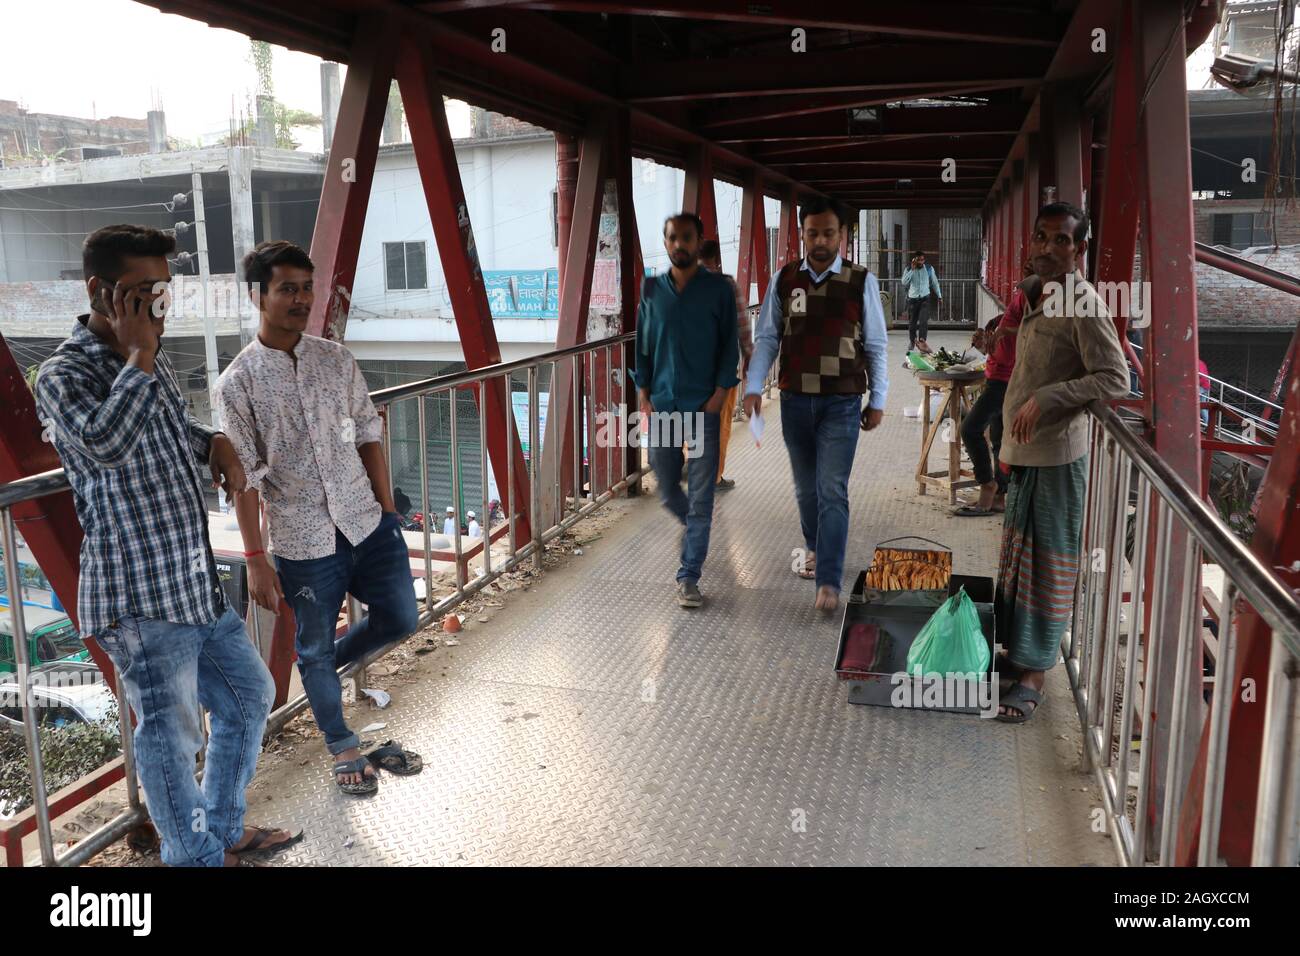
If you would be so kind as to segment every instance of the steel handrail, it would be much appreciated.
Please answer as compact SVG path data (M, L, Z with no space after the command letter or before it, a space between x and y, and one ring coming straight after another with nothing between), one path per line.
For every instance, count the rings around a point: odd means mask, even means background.
M1235 581L1241 593L1278 634L1292 654L1300 656L1300 601L1230 530L1202 499L1197 496L1149 446L1124 425L1118 414L1103 402L1095 401L1088 405L1089 412L1096 417L1108 436L1116 441L1210 557Z
M509 374L594 350L634 341L636 336L633 332L590 341L508 362L503 362L466 371L446 374L370 392L371 401L377 406L390 404L397 400L436 393L487 379Z

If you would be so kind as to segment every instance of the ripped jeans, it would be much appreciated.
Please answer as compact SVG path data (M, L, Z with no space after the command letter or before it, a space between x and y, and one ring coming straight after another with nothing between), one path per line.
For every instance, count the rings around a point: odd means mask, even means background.
M246 789L253 776L275 688L270 674L247 636L242 619L229 608L216 621L200 626L127 616L94 636L120 673L137 722L133 736L138 774L147 798L149 814L160 836L163 862L171 866L223 866L225 850L242 839ZM200 709L208 711L210 726L201 787L195 780L196 756L204 745Z
M344 718L338 668L363 657L366 653L411 634L417 626L418 614L406 543L401 534L398 514L384 512L376 529L355 547L336 529L336 553L322 558L299 560L275 558L283 593L295 616L298 669L316 722L332 755L359 746L359 737L349 729ZM348 593L368 606L368 613L335 643L336 627L343 600Z

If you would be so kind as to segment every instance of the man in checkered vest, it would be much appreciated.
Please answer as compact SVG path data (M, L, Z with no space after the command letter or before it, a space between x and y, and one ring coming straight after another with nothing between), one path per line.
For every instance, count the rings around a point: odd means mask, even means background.
M763 299L746 386L745 410L750 417L760 412L762 387L773 362L778 360L782 434L790 458L804 543L792 566L796 575L816 582L815 607L828 613L838 606L849 525L847 486L860 430L872 430L881 423L887 390L887 332L878 283L865 267L844 261L838 251L848 222L848 210L836 201L813 197L799 209L805 259L787 264L773 277ZM869 393L867 408L862 408L863 393Z

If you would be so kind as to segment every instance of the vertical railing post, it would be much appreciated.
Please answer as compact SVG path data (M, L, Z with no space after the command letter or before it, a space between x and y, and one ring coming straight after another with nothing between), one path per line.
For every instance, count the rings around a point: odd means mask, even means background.
M581 509L582 495L582 447L585 443L582 431L582 397L580 387L582 383L582 369L580 363L582 359L582 351L573 357L573 515Z
M431 525L434 520L430 510L426 407L427 396L421 394L414 399L418 404L417 420L421 489L421 504L423 515L422 525L425 574L426 604L426 611L431 614L434 606L432 568Z
M1198 849L1198 866L1216 866L1219 860L1218 847L1222 813L1223 781L1231 715L1232 683L1235 665L1236 641L1233 631L1237 597L1236 588L1231 580L1225 577L1218 626L1218 653L1215 663L1215 678L1212 696L1200 835Z
M453 532L457 593L461 594L466 583L460 522L463 515L463 496L461 484L458 437L456 388L449 388L448 392L450 416L449 420L450 448L453 504L454 508ZM533 510L531 514L536 517L537 512Z
M534 565L539 572L543 569L543 557L542 528L540 518L540 490L538 484L539 434L539 414L538 367L531 364L528 368L529 428L529 474L531 497L530 513L534 519L531 523Z
M51 865L57 860L53 843L37 719L34 711L30 683L31 668L28 650L23 605L21 576L17 559L17 542L11 511L8 507L0 509L0 538L4 551L4 563L10 590L9 596L17 687L20 695L19 705L27 748L41 854L45 865Z
M483 576L491 574L491 524L487 446L487 429L488 415L484 392L488 383L486 379L478 383L478 393L480 397L478 405L479 418L480 472L480 481L482 497L480 529L482 533L482 547L481 554Z
M516 499L516 484L514 454L508 458L507 472L509 524L509 557L514 558L518 547L516 517L519 508ZM513 409L513 373L507 373L504 377L506 390L505 415L506 444L509 449L515 447L515 425ZM533 453L530 448L530 458Z

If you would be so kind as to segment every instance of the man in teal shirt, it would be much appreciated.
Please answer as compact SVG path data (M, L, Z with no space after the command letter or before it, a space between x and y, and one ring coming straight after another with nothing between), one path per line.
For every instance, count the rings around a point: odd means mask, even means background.
M676 596L681 607L698 607L703 603L698 584L709 543L719 449L720 414L727 390L738 384L739 347L735 296L726 278L698 267L703 224L695 214L681 213L666 219L663 242L672 266L667 272L645 279L638 314L635 380L638 390L642 432L649 436L649 461L656 475L661 502L684 527ZM687 473L687 490L683 493L680 483L683 466ZM682 454L683 443L687 446L686 463Z
M909 316L909 352L919 347L922 352L932 351L926 342L929 320L928 302L934 301L936 307L942 296L938 280L933 266L927 264L924 252L918 249L913 252L909 267L902 275L901 284L906 294ZM905 358L903 367L911 367Z

